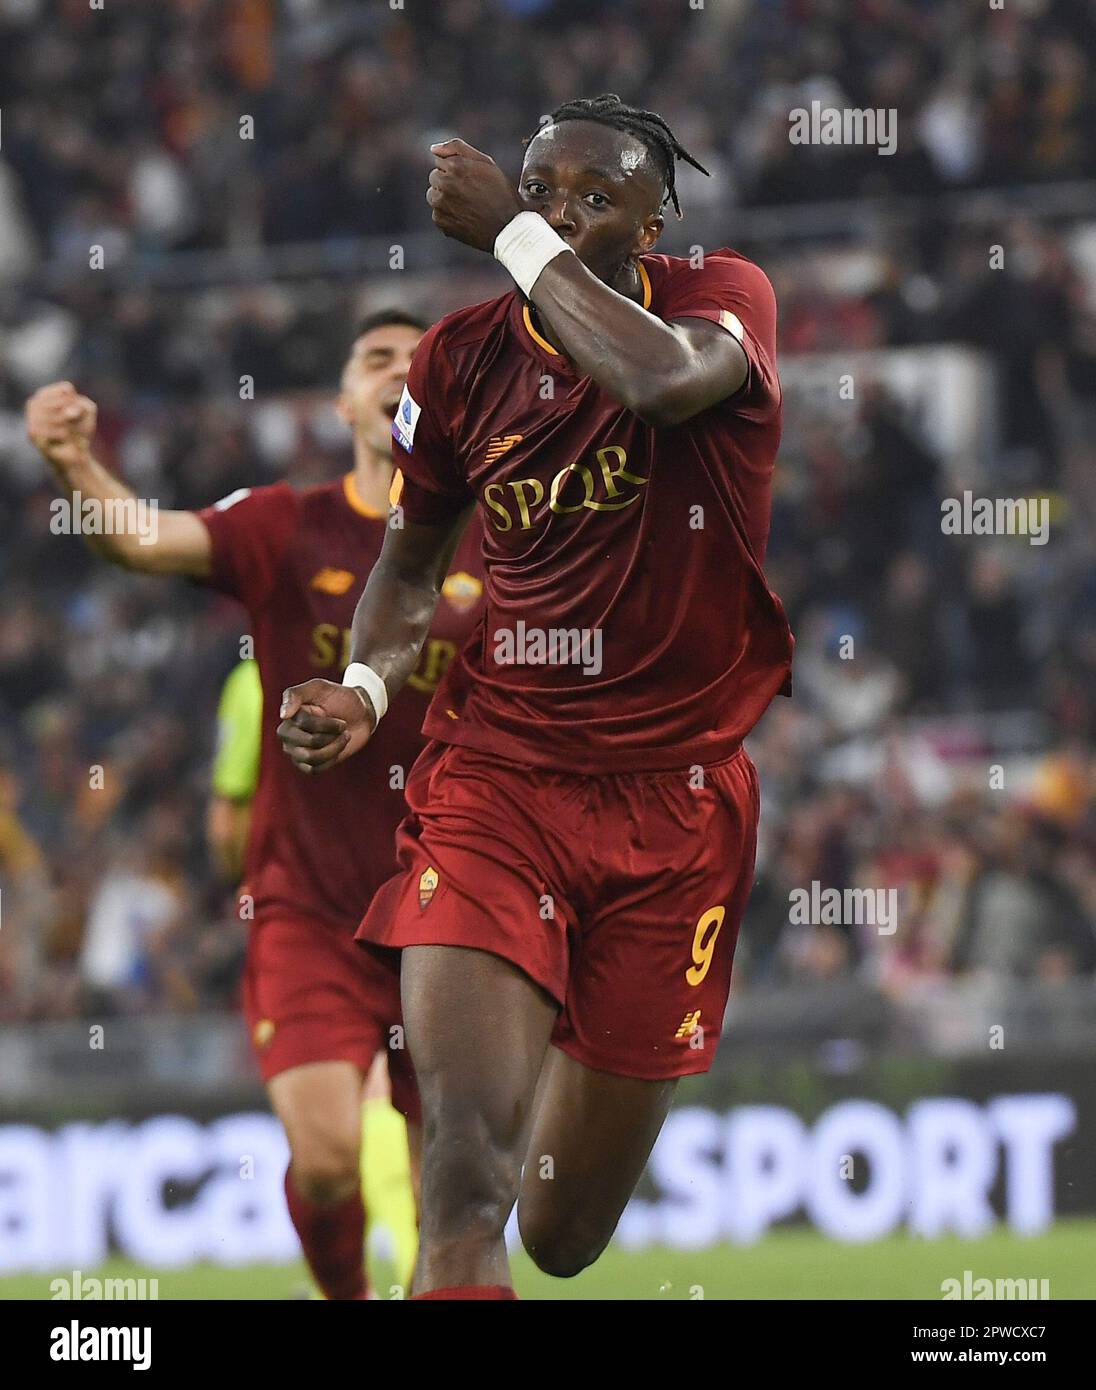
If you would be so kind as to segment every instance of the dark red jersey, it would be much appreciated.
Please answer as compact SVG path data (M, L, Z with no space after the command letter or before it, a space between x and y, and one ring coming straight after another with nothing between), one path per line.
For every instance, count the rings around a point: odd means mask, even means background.
M476 500L483 518L488 579L484 622L449 670L427 715L427 734L533 765L598 773L665 769L717 762L730 756L779 690L788 689L792 640L782 607L763 579L774 463L781 430L774 294L761 269L725 248L705 256L703 265L658 254L640 258L645 308L667 321L696 316L719 322L741 342L749 360L749 378L739 393L674 428L652 429L575 368L535 331L526 301L515 291L449 315L423 336L394 425L395 455L406 477L401 502L410 521L435 522Z
M333 924L355 927L377 887L395 871L395 829L406 811L403 788L408 772L425 743L421 729L427 705L449 663L477 621L482 605L483 576L478 522L471 523L456 554L417 668L362 752L320 777L310 779L295 769L275 738L282 691L314 675L339 682L348 660L351 624L356 602L383 543L387 519L363 507L348 476L341 481L297 491L284 483L236 493L200 513L210 532L213 548L212 586L240 600L248 610L264 698L260 776L253 806L245 875L257 915L282 908Z

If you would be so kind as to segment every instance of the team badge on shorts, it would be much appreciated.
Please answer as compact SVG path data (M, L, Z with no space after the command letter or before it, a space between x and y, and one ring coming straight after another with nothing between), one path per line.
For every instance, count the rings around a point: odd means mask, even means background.
M276 1029L273 1019L265 1018L258 1021L253 1030L253 1041L255 1046L261 1049L267 1047L273 1039Z
M424 910L428 906L434 895L438 886L439 878L437 871L431 866L421 873L418 886L420 910Z

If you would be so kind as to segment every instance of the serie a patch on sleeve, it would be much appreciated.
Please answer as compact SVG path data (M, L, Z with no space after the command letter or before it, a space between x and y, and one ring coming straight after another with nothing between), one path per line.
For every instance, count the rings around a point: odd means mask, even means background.
M421 412L421 406L415 401L406 385L405 385L393 423L392 429L393 435L409 454L413 451L414 435Z
M237 489L231 493L223 497L213 504L214 510L221 511L225 511L232 507L249 496L252 493L250 488L245 487Z
M729 332L741 343L744 338L744 327L738 316L727 310L721 310L719 316L719 322L722 327Z

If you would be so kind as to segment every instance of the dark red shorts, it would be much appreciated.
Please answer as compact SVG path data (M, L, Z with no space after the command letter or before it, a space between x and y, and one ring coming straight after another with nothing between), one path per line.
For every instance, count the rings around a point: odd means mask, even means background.
M243 1009L264 1083L294 1066L325 1061L350 1061L366 1074L378 1052L387 1051L393 1104L408 1118L417 1121L421 1110L407 1047L391 1045L403 1042L398 972L355 945L352 931L287 913L255 920L250 930L243 982Z
M415 763L406 790L410 813L396 834L401 873L380 888L359 929L359 939L383 948L442 943L485 950L514 962L562 1005L552 1042L580 1062L604 1072L656 1080L710 1069L729 991L734 947L753 876L759 797L756 770L743 748L723 763L693 770L589 776L533 768L434 740Z

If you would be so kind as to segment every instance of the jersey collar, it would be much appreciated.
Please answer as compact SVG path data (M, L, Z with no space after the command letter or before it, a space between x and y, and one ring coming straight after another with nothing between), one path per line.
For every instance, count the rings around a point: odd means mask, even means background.
M346 502L355 513L370 519L381 519L382 514L368 506L361 498L356 486L354 474L350 472L343 476L343 489Z
M563 357L562 353L536 330L533 324L529 302L522 302L521 319L524 330L536 345L543 351L555 357ZM649 310L653 298L651 281L646 267L640 259L637 266L642 287L643 295L641 307L645 310Z

